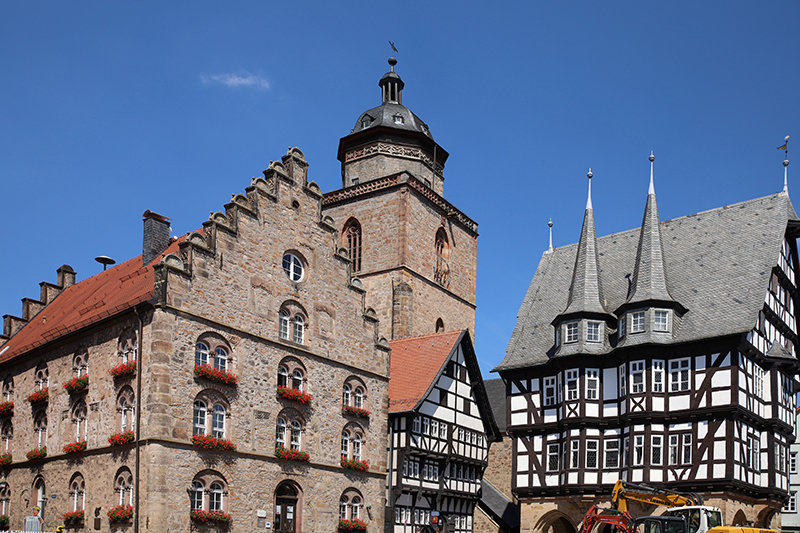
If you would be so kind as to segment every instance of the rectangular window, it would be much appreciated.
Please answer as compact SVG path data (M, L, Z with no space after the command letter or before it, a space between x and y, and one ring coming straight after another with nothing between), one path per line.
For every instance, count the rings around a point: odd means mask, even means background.
M566 382L567 400L578 400L578 369L572 370L566 370Z
M420 418L418 417L414 417L413 422L412 431L415 433L420 433Z
M431 422L430 435L434 437L438 437L439 435L439 421L435 420L432 420Z
M791 491L789 497L789 498L786 502L782 510L783 512L788 513L797 513L797 491Z
M565 342L568 343L577 342L578 338L578 322L566 323L566 335Z
M654 314L654 331L664 332L668 332L668 312L664 311L656 310Z
M589 321L591 322L587 322L587 342L600 342L600 322L593 322Z
M678 451L679 435L669 435L669 464L672 465L678 464Z
M644 393L644 369L645 361L634 361L630 363L631 378L630 376L631 386L631 393Z
M662 465L662 449L663 437L659 435L651 435L651 465Z
M587 440L586 443L587 447L586 454L586 468L597 468L598 464L598 440Z
M690 360L687 358L670 361L670 389L672 392L689 390L689 368Z
M664 360L654 360L652 363L652 392L664 392Z
M626 370L624 362L619 368L619 384L620 392L619 396L621 397L627 395L626 380Z
M644 436L638 435L634 435L634 457L633 462L634 466L639 466L643 465L644 461Z
M579 468L579 441L574 439L571 443L571 456L570 467L574 469Z
M790 473L794 474L798 473L798 452L792 452L790 455Z
M551 406L555 404L556 386L556 377L551 377L549 378L544 378L544 406Z
M638 311L631 313L632 319L631 329L632 333L641 332L645 331L645 311Z
M598 399L599 379L599 369L586 369L586 399Z
M624 437L623 442L622 459L623 467L628 467L629 449L629 437Z
M447 437L448 424L446 422L442 422L440 423L439 432L439 437L442 439L446 439Z
M619 468L619 439L614 439L612 440L605 440L605 468Z
M682 445L682 464L691 464L692 451L691 434L683 434Z
M755 398L763 398L763 394L764 376L765 372L757 364L753 364L754 375L753 377Z
M624 313L623 315L619 321L619 325L618 334L619 338L623 338L626 333L626 319Z
M559 446L556 442L556 444L548 444L547 452L548 454L547 471L551 472L558 471L559 467Z
M428 433L429 435L430 427L430 419L426 417L425 416L422 420L422 433L427 435Z

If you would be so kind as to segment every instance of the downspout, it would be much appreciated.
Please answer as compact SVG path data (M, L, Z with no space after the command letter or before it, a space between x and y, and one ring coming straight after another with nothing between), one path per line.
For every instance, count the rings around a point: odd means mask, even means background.
M136 347L136 367L137 371L136 386L136 402L135 455L134 496L134 516L133 533L139 533L140 501L140 452L141 430L141 406L144 404L141 398L142 388L141 375L142 377L142 365L143 323L142 318L135 306L133 309L138 321L138 341Z

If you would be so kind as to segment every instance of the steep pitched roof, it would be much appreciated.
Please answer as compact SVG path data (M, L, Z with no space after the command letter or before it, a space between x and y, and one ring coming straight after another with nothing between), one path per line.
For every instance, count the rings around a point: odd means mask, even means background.
M66 334L73 332L114 315L152 298L154 294L154 273L153 266L161 260L160 253L149 265L143 266L141 255L110 268L75 284L64 290L0 348L0 363L10 360ZM170 244L163 254L175 253L183 237Z
M794 229L799 219L787 195L776 194L662 222L660 227L668 292L689 310L676 325L672 338L675 343L749 332L754 326L765 296L772 267L777 264L783 239L788 225ZM494 370L505 370L548 362L553 350L553 331L550 321L566 307L570 279L577 249L574 243L543 255L520 309L517 323L508 345L505 358ZM598 253L603 259L600 275L609 307L615 309L625 302L628 292L628 278L635 265L639 228L597 239Z
M436 379L441 372L446 362L464 334L465 330L456 331L395 340L389 342L391 349L391 360L389 390L389 413L402 412L412 410L421 402Z
M504 380L500 378L484 380L484 384L495 421L501 434L506 432L507 428L507 421L506 388Z

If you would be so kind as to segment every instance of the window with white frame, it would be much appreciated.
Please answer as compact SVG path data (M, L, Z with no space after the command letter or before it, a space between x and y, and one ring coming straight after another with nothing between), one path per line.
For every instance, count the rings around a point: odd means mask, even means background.
M8 454L12 454L12 448L11 444L13 439L13 425L12 420L5 420L2 425L2 429L1 433L2 437L2 447L3 453Z
M586 398L590 400L594 400L598 398L599 382L599 369L586 369Z
M579 452L580 444L577 439L570 441L571 457L570 464L570 468L576 469L579 468Z
M227 499L228 495L226 482L220 475L215 472L206 472L205 474L199 475L193 480L189 491L191 510L214 511L227 511Z
M634 361L630 363L630 372L631 392L632 394L643 393L645 389L644 385L645 377L645 361Z
M687 433L682 435L682 464L690 464L692 460L692 441L691 434Z
M279 338L291 341L298 344L304 344L306 324L308 323L306 311L296 302L292 301L288 301L281 305L278 318L279 326Z
M587 448L586 451L586 468L597 468L598 464L598 440L587 440L586 443Z
M672 360L669 362L670 372L670 390L673 392L689 390L690 358L681 359Z
M35 375L35 386L36 390L43 390L49 388L49 372L47 367L45 363L40 363L36 370Z
M126 468L122 468L117 474L114 485L115 501L117 505L133 505L133 478L131 472Z
M287 357L278 365L277 386L283 387L304 391L304 384L306 380L306 374L304 366L297 360L291 357Z
M551 472L559 470L559 443L549 443L547 446L547 471Z
M565 379L566 383L566 391L567 401L576 400L578 399L578 369L574 369L572 370L567 370Z
M81 442L86 440L88 428L87 414L88 414L87 406L85 400L79 400L73 406L71 412L71 417L73 428L75 442Z
M339 518L342 520L356 520L361 518L361 510L363 506L363 498L361 494L357 489L349 488L342 495L340 499Z
M73 373L80 377L84 375L88 375L88 351L86 347L80 347L76 352L73 359Z
M664 360L652 360L652 391L657 393L664 392Z
M651 465L661 465L663 460L662 458L663 448L663 436L659 435L651 435Z
M0 515L10 515L10 509L11 491L8 483L2 483L0 486Z
M586 339L589 342L600 342L600 322L589 321L587 322Z
M782 509L782 512L787 513L797 513L797 491L790 491L788 500L785 503Z
M36 413L34 417L34 430L36 434L37 448L42 448L47 446L47 423L48 423L46 411L42 410Z
M230 349L226 342L215 334L204 334L197 341L195 347L195 366L209 365L218 370L228 371L230 356Z
M798 452L792 452L790 455L790 473L793 474L797 474L798 472Z
M620 338L624 337L627 332L626 329L627 324L626 317L624 314L619 318L618 337Z
M668 311L662 310L656 310L654 313L654 322L653 327L654 331L661 332L669 332L668 317Z
M85 482L83 476L79 473L74 475L70 483L69 490L70 505L73 511L83 511L85 508Z
M13 401L14 387L14 380L13 376L9 375L5 378L3 383L2 396L3 401Z
M630 444L630 437L625 437L623 438L622 461L622 467L628 467Z
M304 266L302 260L296 255L294 253L286 252L283 256L282 264L285 273L291 281L296 282L302 281L304 276Z
M566 329L565 342L570 343L577 342L578 338L578 322L572 322L565 324Z
M758 364L753 363L753 372L754 370L753 381L755 398L760 399L764 397L764 377L765 373L763 369L757 365Z
M634 435L633 466L639 466L643 465L644 461L644 436L640 435Z
M413 419L412 424L412 429L413 433L420 433L421 429L421 420L419 416L415 416Z
M362 459L363 430L360 426L352 425L345 428L342 432L342 443L341 456L343 460L361 461Z
M619 468L619 439L612 439L610 440L605 440L605 468Z
M220 396L216 391L207 390L200 393L194 402L193 407L193 435L199 436L208 435L221 439L226 438L226 432L228 412L226 405Z
M679 435L669 435L669 464L674 465L678 464L679 450Z
M133 328L129 327L124 329L118 340L118 348L117 352L120 359L122 364L127 363L136 359L136 353L138 344L136 331Z
M645 331L645 311L637 311L631 313L631 332L636 333Z
M544 380L544 406L553 406L556 402L556 377L545 377Z
M627 375L626 366L624 363L620 365L618 370L619 376L619 388L620 392L619 396L625 396L627 393L626 379Z

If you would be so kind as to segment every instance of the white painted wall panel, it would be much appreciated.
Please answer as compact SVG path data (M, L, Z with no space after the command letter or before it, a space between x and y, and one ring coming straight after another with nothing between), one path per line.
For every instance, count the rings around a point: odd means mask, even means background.
M697 479L705 479L708 477L707 474L707 466L706 464L702 464L698 466L697 473L695 477Z
M712 377L711 382L712 387L731 387L731 373L730 369L721 369L715 373Z
M652 400L653 410L658 412L662 412L664 411L665 401L664 397L653 397Z
M658 483L663 481L663 470L659 469L651 469L649 473L650 475L650 481Z
M598 480L598 473L596 472L585 472L585 474L584 478L585 484L597 484Z
M668 404L670 411L681 410L687 410L690 406L689 394L682 395L670 396Z
M641 483L643 480L643 471L640 469L636 469L631 472L631 478L632 482L637 483Z
M527 403L524 396L520 395L510 397L510 403L511 411L519 411L527 409Z
M578 473L576 472L569 472L567 476L567 479L569 484L577 484L578 482Z
M517 455L517 473L526 472L529 470L529 455Z
M511 413L511 426L518 425L527 425L528 412L522 412L520 413Z
M555 409L548 409L546 410L545 411L544 418L544 422L547 423L552 423L557 421L557 410Z
M559 486L559 478L558 474L549 474L545 476L545 485L549 487L555 487Z
M586 416L591 417L595 417L595 418L599 417L599 404L595 403L589 403L587 404L586 405Z
M517 487L528 487L528 478L527 474L521 475L518 474L517 477L517 484L516 482Z

